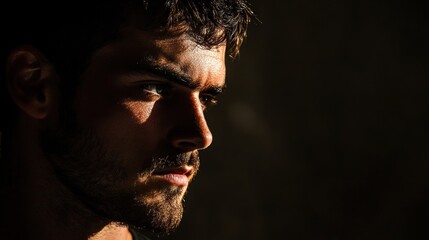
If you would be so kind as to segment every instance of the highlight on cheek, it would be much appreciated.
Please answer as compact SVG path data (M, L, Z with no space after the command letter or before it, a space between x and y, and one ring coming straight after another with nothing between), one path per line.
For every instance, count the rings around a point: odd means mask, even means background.
M145 102L129 100L127 100L122 104L135 121L139 124L145 123L151 114L154 106L154 102Z

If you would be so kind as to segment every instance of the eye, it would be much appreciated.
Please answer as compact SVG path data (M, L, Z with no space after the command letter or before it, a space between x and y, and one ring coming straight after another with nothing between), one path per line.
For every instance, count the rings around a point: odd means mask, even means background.
M144 83L146 84L141 84L140 87L143 90L147 93L159 95L161 95L168 93L166 92L172 87L168 85L163 83Z
M216 105L218 101L217 96L209 94L203 94L200 96L200 100L202 104L203 104L205 108Z

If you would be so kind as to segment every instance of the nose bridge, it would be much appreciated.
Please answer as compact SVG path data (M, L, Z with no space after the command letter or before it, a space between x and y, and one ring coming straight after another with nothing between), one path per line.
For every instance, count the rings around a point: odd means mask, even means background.
M195 124L199 130L202 140L201 144L203 148L207 147L211 144L212 140L212 135L207 122L205 116L203 109L203 108L200 103L198 98L197 97L198 107L196 107L194 111L195 113Z
M197 94L196 94L186 99L181 103L179 108L177 112L177 116L172 116L176 118L177 123L170 133L170 138L172 139L172 143L175 148L178 148L186 151L199 150L207 148L212 142L212 135L208 125L206 121L202 106L200 102L199 98Z

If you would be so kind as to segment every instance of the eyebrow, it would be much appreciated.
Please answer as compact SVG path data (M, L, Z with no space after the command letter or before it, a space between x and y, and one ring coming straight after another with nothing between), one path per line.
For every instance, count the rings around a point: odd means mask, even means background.
M193 79L178 71L172 68L165 65L161 65L157 63L153 60L149 58L143 58L138 60L136 64L131 69L133 73L142 74L150 74L159 76L164 78L167 80L186 87L192 89L196 89L201 86L195 82ZM225 83L224 85L220 86L215 85L211 85L204 89L204 92L214 95L217 95L223 92L226 87Z

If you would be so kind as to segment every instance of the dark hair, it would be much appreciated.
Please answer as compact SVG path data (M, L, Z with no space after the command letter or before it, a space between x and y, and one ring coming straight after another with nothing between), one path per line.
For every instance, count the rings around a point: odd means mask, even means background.
M62 89L68 89L61 94L72 94L77 84L76 79L85 68L93 51L117 37L122 24L130 20L128 16L137 13L144 29L154 31L168 31L174 28L189 35L197 43L208 48L222 44L226 44L229 55L233 58L239 53L239 49L246 35L247 28L253 14L245 0L133 0L47 1L21 0L4 3L0 15L2 27L3 45L1 50L2 72L3 78L6 58L10 51L17 46L26 44L34 46L42 52L55 67L62 80ZM4 77L1 86L1 98L2 109L8 113L14 109L5 89ZM3 131L5 119L4 115L0 125Z
M144 0L145 13L142 15L151 18L144 22L152 22L154 27L164 27L168 29L175 26L184 26L183 31L187 33L199 44L208 47L216 46L224 42L227 43L228 52L231 57L235 57L239 53L239 49L246 35L247 27L253 14L245 0L202 0L198 1L192 0L178 0L156 1Z

